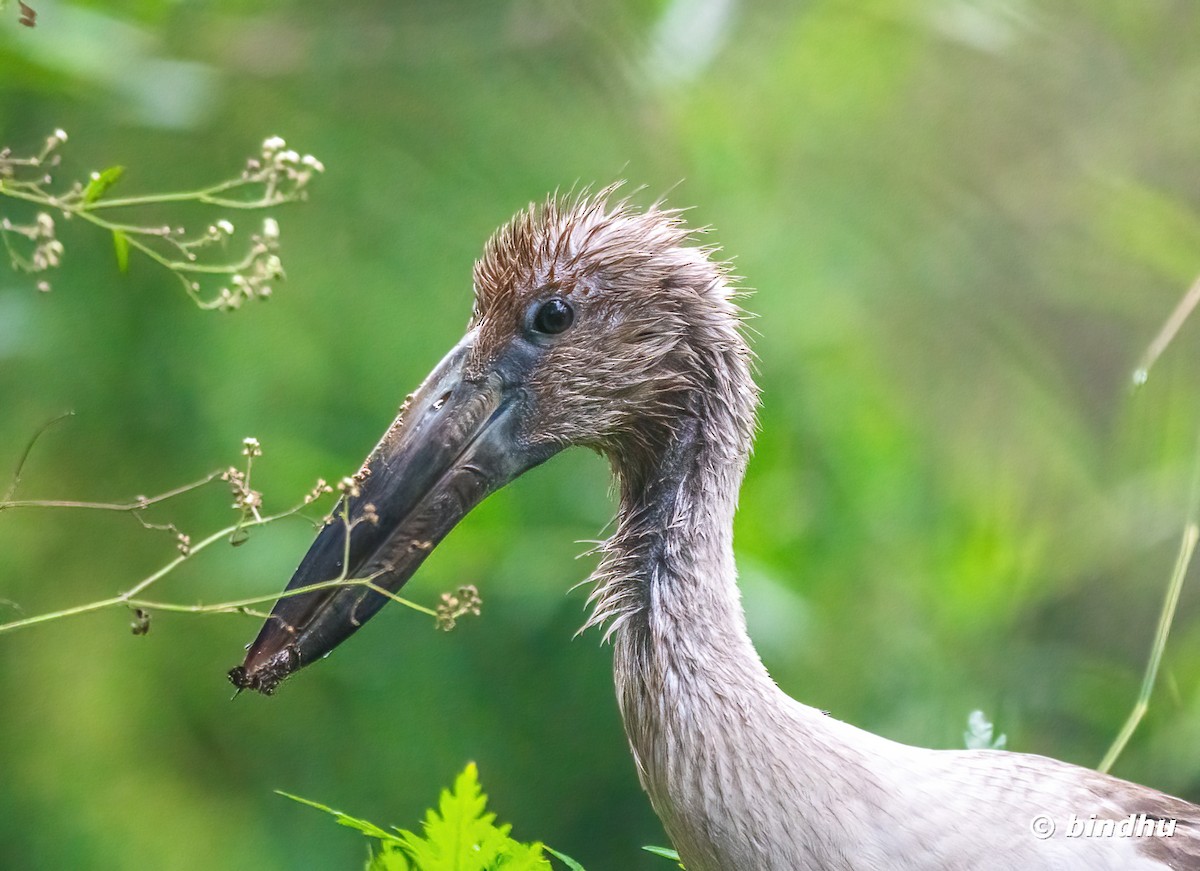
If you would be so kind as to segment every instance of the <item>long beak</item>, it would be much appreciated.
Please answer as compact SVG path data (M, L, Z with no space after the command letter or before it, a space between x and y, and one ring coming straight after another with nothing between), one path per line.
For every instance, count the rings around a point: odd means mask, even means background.
M526 399L520 387L522 369L530 363L516 351L478 380L466 380L462 371L473 340L470 334L436 367L385 434L356 477L358 494L347 493L291 578L287 591L335 580L369 580L373 586L395 592L403 586L431 551L462 517L489 494L553 454L556 448L524 446L516 433ZM279 599L243 662L228 674L234 685L270 694L287 675L327 654L359 628L389 600L364 584L342 584Z

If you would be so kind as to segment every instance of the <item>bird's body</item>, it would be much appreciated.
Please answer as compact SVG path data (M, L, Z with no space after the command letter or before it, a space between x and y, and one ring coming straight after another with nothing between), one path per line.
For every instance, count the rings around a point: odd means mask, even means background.
M679 488L662 503L655 534L633 536L639 544L619 558L644 568L622 580L648 593L616 626L613 639L616 691L642 784L689 871L797 871L923 871L1061 869L1076 871L1141 871L1200 868L1200 809L1132 784L1047 758L1000 751L935 751L898 744L856 728L790 698L771 680L747 636L733 576L729 529L733 507L727 480L739 473L700 453L690 475L678 477ZM1155 819L1177 819L1175 834L1120 838L1096 836L1092 820L1122 823L1132 816L1143 832L1155 832ZM613 547L624 540L625 507ZM1050 824L1059 832L1043 840Z
M641 214L599 197L524 212L492 239L475 271L476 305L468 335L429 378L359 473L365 498L389 498L398 506L379 533L326 528L291 582L294 588L346 571L397 589L454 522L489 492L569 444L583 444L608 455L621 488L617 526L594 576L592 622L612 640L617 698L642 784L688 871L955 871L959 869L1145 871L1200 869L1200 807L1143 787L1043 757L997 751L936 751L904 746L850 726L790 698L770 679L749 638L737 588L732 539L733 514L751 443L757 395L726 274L705 249L691 246L676 213L653 208ZM287 674L328 651L384 603L370 589L344 588L336 593L282 600L233 681L269 692ZM422 469L435 449L448 457L425 482Z

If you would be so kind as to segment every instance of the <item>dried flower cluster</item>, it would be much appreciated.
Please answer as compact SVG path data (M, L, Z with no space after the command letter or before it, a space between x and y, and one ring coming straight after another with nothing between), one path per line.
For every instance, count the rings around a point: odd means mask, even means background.
M232 275L228 285L220 287L216 300L216 307L225 311L237 309L246 301L269 298L273 291L273 283L286 277L278 254L279 232L277 221L268 217L263 223L262 232L251 235L251 246L249 250L249 261L246 268Z
M240 469L231 466L221 475L221 479L229 483L231 492L234 497L232 507L259 519L262 505L262 493L250 488L248 475Z
M247 184L265 184L267 200L277 198L281 202L306 196L305 189L315 174L323 173L325 168L321 161L310 154L301 155L294 150L288 148L284 138L273 136L263 142L261 158L252 158L248 161L242 177Z
M168 532L172 534L176 542L176 548L184 558L191 555L191 537L182 531L173 523L156 524L148 521L141 515L150 504L146 496L139 496L136 500L139 504L133 515L144 528Z
M30 223L25 224L15 223L6 217L0 218L0 227L11 262L15 268L28 273L40 273L60 265L64 250L62 243L56 237L54 219L47 212L38 212ZM29 254L24 254L12 244L14 235L24 238L32 249Z
M59 155L55 153L56 149L68 140L67 132L57 128L44 142L42 148L37 154L22 158L14 155L11 148L7 147L0 149L0 180L11 179L15 177L17 171L23 168L37 169L48 166L57 166L59 162ZM51 180L49 175L43 175L43 179L47 184Z
M436 609L436 623L438 628L444 631L449 631L455 628L458 618L469 615L477 616L481 614L482 599L476 586L472 585L461 585L452 593L443 593Z
M321 498L325 495L333 492L333 488L322 478L318 478L314 488L304 497L303 504L307 505L311 504Z
M132 617L131 626L131 631L133 635L138 636L146 635L149 631L150 627L150 613L146 610L139 607L131 608Z

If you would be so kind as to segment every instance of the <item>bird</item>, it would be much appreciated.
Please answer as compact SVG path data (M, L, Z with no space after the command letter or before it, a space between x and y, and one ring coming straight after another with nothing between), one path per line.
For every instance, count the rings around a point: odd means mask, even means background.
M1200 806L1149 788L1046 757L994 749L933 750L905 745L860 729L790 697L773 681L749 638L736 577L732 528L738 494L752 445L759 399L737 286L726 260L662 200L641 208L614 186L531 202L490 238L473 270L474 301L466 334L410 396L360 468L230 679L239 688L271 694L286 676L326 655L383 607L456 523L487 495L570 446L589 447L609 459L619 496L615 531L600 548L585 627L597 627L612 647L616 698L641 784L687 871L954 871L958 869L1118 871L1200 869Z

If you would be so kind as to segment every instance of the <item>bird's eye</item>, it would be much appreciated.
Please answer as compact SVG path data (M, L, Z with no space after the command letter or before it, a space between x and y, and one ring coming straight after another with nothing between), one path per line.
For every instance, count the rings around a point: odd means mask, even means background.
M574 312L570 304L560 297L553 297L541 304L536 311L532 322L533 329L540 333L551 335L562 333L572 325L574 318Z

